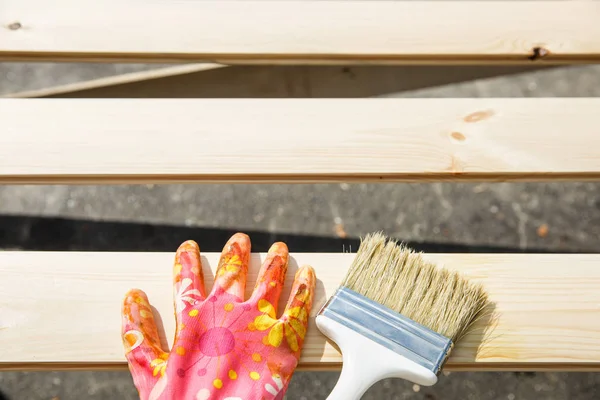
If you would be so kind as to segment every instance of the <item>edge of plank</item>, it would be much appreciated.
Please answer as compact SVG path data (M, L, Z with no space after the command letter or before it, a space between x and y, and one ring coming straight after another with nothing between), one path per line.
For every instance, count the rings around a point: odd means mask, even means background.
M600 180L600 170L585 172L516 172L512 173L500 172L478 173L466 173L458 171L450 171L442 173L392 173L364 174L351 172L340 174L249 174L245 175L239 174L232 175L222 174L162 174L158 175L148 174L129 175L125 174L111 175L107 174L57 175L52 174L42 175L29 174L25 175L0 175L0 183L11 185L32 185L65 184L71 185L86 184L106 185L113 184L132 184L169 183L176 184L199 183L229 183L233 184L264 183L276 184L299 183L305 184L314 183L408 183L431 182L540 182L579 181L583 182Z
M58 96L71 93L92 90L105 87L124 85L167 78L175 76L190 74L225 67L224 65L216 64L191 64L189 65L184 65L130 73L68 84L46 88L6 94L0 98L37 98Z

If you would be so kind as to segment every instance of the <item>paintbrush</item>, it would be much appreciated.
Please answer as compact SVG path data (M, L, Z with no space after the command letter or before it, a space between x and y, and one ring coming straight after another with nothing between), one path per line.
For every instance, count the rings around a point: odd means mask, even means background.
M380 232L364 238L341 286L320 310L316 318L316 324L319 330L336 344L342 353L343 363L341 375L328 400L342 400L359 399L375 383L381 379L395 377L405 379L420 385L430 386L436 383L440 372L456 342L469 332L474 322L485 312L488 300L486 293L481 285L470 282L458 273L437 266L407 247L387 238Z

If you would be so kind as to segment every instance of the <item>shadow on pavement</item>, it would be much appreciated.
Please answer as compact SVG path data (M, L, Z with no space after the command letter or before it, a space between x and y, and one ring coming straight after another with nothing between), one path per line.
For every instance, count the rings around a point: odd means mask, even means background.
M163 252L175 251L183 241L191 239L197 241L204 252L220 252L226 242L237 230L229 229L176 226L172 225L128 222L112 222L44 217L0 215L0 248L9 249L60 251L74 250L81 251L130 251ZM360 238L340 238L312 235L267 232L243 229L242 231L251 237L253 252L266 252L273 242L284 241L293 252L356 252L360 243ZM404 241L409 246L418 251L434 253L554 253L547 249L509 247L432 242L418 242ZM592 253L581 249L571 249L560 253ZM401 237L394 238L403 242Z

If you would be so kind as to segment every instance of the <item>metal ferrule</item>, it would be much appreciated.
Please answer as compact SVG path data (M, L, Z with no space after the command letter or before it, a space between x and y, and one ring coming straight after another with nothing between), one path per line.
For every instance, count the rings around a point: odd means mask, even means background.
M343 286L332 296L318 313L349 328L383 346L430 370L437 375L445 362L453 346L451 339L437 333L396 312L357 293Z

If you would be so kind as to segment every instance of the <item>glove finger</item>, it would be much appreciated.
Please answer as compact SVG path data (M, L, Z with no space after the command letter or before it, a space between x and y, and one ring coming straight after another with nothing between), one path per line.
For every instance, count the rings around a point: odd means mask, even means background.
M159 379L165 372L168 353L164 352L161 347L158 332L149 302L145 293L138 289L132 289L125 296L122 307L122 337L126 357L137 389L148 387L150 383Z
M206 295L199 246L195 241L189 240L180 245L176 253L173 275L174 283L174 302L177 328L177 332L180 331L182 320L182 314L186 308L197 303L205 299Z
M302 347L306 333L308 324L308 319L313 301L316 282L316 277L313 269L309 266L304 266L297 271L292 287L290 296L281 320L285 322L285 335L291 350L295 352L299 355L299 351Z
M267 256L260 269L255 287L252 296L253 299L262 299L266 300L270 303L277 309L277 305L282 291L288 266L289 254L287 245L282 242L277 242L272 245L267 254Z
M247 275L251 244L248 236L242 233L235 233L229 240L224 247L220 259L215 278L215 286L212 293L217 293L217 291L222 290L230 294L239 298L239 301L243 301Z

